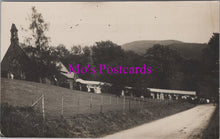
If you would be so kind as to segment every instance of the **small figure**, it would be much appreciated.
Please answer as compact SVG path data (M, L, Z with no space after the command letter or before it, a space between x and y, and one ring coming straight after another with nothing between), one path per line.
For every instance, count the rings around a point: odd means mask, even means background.
M210 101L209 99L206 99L206 102L207 104L211 102Z
M126 95L124 94L124 90L122 90L121 95L122 96Z
M10 77L13 81L14 77L14 76L11 72L10 74Z
M54 76L55 85L58 85L58 81L55 75Z

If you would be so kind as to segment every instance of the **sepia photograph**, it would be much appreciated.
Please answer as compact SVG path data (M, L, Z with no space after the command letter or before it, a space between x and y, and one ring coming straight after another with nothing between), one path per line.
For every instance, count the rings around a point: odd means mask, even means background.
M91 138L126 139L219 139L219 94L220 90L219 83L219 1L117 1L63 2L12 2L2 1L1 6L1 83L0 136L10 138L32 137L37 138Z

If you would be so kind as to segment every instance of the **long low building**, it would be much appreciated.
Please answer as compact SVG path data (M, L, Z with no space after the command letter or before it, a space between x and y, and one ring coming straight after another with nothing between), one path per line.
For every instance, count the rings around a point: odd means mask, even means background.
M189 91L175 90L161 89L151 88L147 88L152 92L163 93L170 94L174 94L189 95L196 95L196 91Z
M141 94L139 91L139 95L141 95L143 97L149 97L155 99L180 99L178 98L186 99L190 97L196 97L196 91L192 91L176 90L165 89L151 88L147 88L143 90L142 90ZM136 91L132 88L134 87L128 87L126 86L122 91L122 95L138 95L134 93L136 93Z
M196 91L191 91L175 90L161 89L151 88L147 88L149 89L151 93L151 97L157 99L166 99L164 98L171 99L178 99L180 98L185 99L189 97L196 96Z

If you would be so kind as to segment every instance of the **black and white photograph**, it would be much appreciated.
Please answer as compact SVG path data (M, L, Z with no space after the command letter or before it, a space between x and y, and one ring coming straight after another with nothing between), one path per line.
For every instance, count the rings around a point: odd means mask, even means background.
M1 83L0 136L10 138L32 137L37 138L86 138L131 139L219 139L219 94L220 90L219 83L219 1L107 1L61 2L23 2L1 1Z

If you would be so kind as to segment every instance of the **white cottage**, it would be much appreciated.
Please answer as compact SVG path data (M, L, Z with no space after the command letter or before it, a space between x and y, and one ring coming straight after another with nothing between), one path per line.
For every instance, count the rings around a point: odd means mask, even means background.
M111 85L108 83L106 83L98 81L91 81L85 80L78 78L77 80L76 78L76 83L79 83L80 86L79 87L81 91L82 89L81 85L85 85L87 89L88 92L93 92L98 94L102 93L102 86L107 85Z

